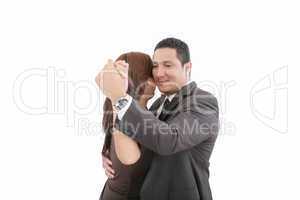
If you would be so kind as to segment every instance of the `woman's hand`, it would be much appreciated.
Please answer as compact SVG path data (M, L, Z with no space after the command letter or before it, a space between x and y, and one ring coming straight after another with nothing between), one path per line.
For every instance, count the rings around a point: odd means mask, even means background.
M103 93L106 96L111 99L112 103L115 104L116 100L120 98L121 97L125 96L128 88L128 63L122 60L114 62L112 60L108 60L106 64L98 74L95 79L96 82L100 89Z
M147 104L148 100L149 100L154 96L154 92L156 87L156 85L153 79L151 78L149 78L146 83L145 86L143 94L140 97L140 101L144 103L145 103L145 105Z

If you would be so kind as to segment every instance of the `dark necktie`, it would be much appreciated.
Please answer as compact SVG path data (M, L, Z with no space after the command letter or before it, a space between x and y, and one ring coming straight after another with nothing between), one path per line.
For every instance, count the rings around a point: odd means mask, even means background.
M170 102L168 98L167 97L164 103L160 114L158 119L160 120L164 120L164 119L166 116L170 111L168 109L169 106L171 102Z

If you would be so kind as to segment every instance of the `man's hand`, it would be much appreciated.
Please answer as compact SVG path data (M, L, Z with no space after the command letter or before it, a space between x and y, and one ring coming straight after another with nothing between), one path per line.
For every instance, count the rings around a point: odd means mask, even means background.
M102 156L102 167L104 168L106 176L109 178L114 178L114 175L115 173L112 167L112 164L111 160L103 155Z
M100 89L104 94L106 96L111 99L112 103L115 104L117 100L121 97L125 96L128 88L128 65L125 61L121 61L113 62L112 60L108 60L107 64L106 64L96 77L95 80Z

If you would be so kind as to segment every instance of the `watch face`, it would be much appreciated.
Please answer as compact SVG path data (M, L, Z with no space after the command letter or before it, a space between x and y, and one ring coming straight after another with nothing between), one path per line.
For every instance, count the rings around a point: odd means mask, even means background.
M128 100L124 98L125 99L121 99L120 102L120 104L125 104L129 101Z
M119 100L116 105L117 110L121 110L125 105L126 107L126 105L128 101L126 98L123 98Z

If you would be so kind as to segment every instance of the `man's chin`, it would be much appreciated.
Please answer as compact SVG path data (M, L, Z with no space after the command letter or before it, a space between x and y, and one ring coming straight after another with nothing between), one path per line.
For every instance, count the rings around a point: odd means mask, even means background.
M165 93L163 92L168 91L168 87L164 85L161 85L157 86L160 92Z
M166 94L170 94L174 93L174 89L171 87L166 86L168 85L160 85L162 86L158 86L159 91L162 93Z

